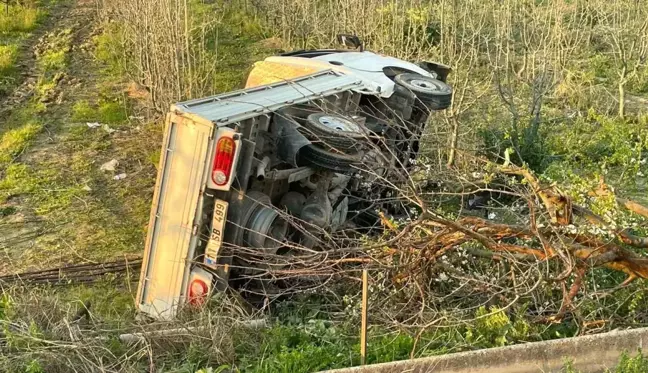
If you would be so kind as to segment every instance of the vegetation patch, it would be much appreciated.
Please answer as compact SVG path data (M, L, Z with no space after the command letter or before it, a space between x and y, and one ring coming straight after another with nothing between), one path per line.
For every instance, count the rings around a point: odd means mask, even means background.
M37 168L24 164L12 164L6 169L2 180L0 180L0 203L10 197L23 196L35 207L34 211L38 214L43 215L65 208L73 201L74 197L85 193L79 185L73 186L69 186L55 163L51 163L49 168Z
M43 70L48 71L53 71L65 69L66 63L67 50L51 50L46 52L46 53L39 57L38 61L39 65Z
M628 353L624 353L615 367L606 369L604 373L642 373L648 371L648 359L644 355L640 349L634 356ZM560 373L582 373L581 371L574 368L572 362L568 360Z
M5 79L5 76L9 75L15 69L14 65L17 57L17 51L18 49L16 45L0 45L0 78Z
M16 213L16 208L12 206L3 206L5 207L0 207L0 218L12 215Z
M10 162L15 157L22 152L35 136L41 131L43 125L36 123L29 123L24 126L5 132L0 139L0 168Z
M95 38L94 62L70 53L70 31L54 32L38 55L39 80L34 101L12 114L0 134L0 203L15 197L22 203L13 210L0 210L0 216L28 210L53 223L51 233L40 236L35 247L10 253L11 258L47 265L82 259L99 260L142 250L162 132L160 123L134 119L143 112L121 92L120 84L129 79L145 84L154 106L165 112L170 102L240 87L252 62L276 51L257 43L267 36L281 36L281 43L292 48L332 47L335 32L356 29L369 48L410 60L431 59L452 65L451 83L455 88L455 104L446 115L434 115L429 131L419 181L459 178L463 181L476 173L478 188L527 197L527 205L537 207L533 182L513 174L494 185L495 171L480 162L483 157L501 163L503 157L537 173L548 190L588 208L611 224L631 227L631 233L646 233L646 220L621 211L615 194L593 195L601 176L629 191L645 194L647 125L645 114L622 107L624 95L645 95L643 56L614 50L616 42L639 46L622 29L641 29L611 24L623 10L600 0L571 3L498 1L482 2L393 2L367 5L362 18L333 2L257 1L252 5L236 2L160 2L169 9L145 13L142 0L112 0L105 10L114 17ZM531 258L501 250L496 253L484 249L489 240L434 247L445 232L424 233L439 226L416 226L411 235L392 242L392 231L372 242L371 263L385 259L371 284L371 326L367 361L371 363L569 336L624 325L645 325L648 303L642 283L621 284L623 275L594 265L601 264L576 252L562 252ZM324 294L333 295L306 315L284 306L269 305L279 321L264 332L249 331L222 324L217 319L239 308L214 304L185 322L209 326L214 333L191 335L177 346L153 342L145 354L118 341L118 332L135 330L132 284L105 283L55 292L47 288L35 299L22 300L16 295L1 298L0 316L22 326L9 347L24 360L17 370L55 371L54 353L63 352L83 371L108 362L121 371L147 369L152 355L161 370L193 372L204 367L255 372L304 372L359 364L357 277L355 273L326 284ZM506 223L529 224L543 236L526 237L526 231L498 242L498 248L539 248L552 238L586 233L574 224L547 227L547 208L520 215L505 201L499 206L489 205L489 214L509 214ZM89 327L109 335L90 347L69 337L72 330L63 324L90 299L95 303ZM54 109L42 100L60 87L57 75L72 65L87 82L67 91L73 98ZM444 217L460 218L463 192L443 191L430 191L431 205L453 206ZM37 136L44 112L48 117L46 146L16 159ZM633 260L645 253L623 243L610 254L624 252ZM627 358L620 366L645 372L644 361ZM452 132L458 136L461 156L450 156ZM489 225L473 225L467 231L487 237ZM35 317L19 307L35 302L42 306ZM101 171L101 165L113 159L120 161L115 171ZM7 50L7 71L15 64L15 50ZM112 125L90 129L85 121ZM144 22L155 32L141 33ZM597 232L609 243L610 234ZM294 297L303 306L309 299ZM50 338L59 345L42 343Z
M124 32L122 27L117 23L107 23L103 25L102 32L94 37L93 41L95 45L94 52L95 58L103 64L108 74L115 76L124 76L128 73L126 69L126 63L124 59L124 50L126 43Z
M11 4L2 5L2 12L0 12L0 33L23 32L21 33L33 31L46 12L39 8L34 6L27 6Z
M127 108L125 103L121 99L117 99L114 101L99 100L98 104L94 107L86 100L79 101L73 105L71 119L77 122L97 122L107 124L119 124L124 123L127 119Z

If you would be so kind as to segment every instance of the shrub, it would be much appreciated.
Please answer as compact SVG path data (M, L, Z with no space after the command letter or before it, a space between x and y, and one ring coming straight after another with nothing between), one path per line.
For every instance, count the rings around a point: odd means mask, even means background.
M41 18L44 14L42 10L35 8L13 5L9 5L8 12L4 11L0 12L0 33L13 32L28 32L34 29Z
M648 371L648 359L644 357L640 350L636 357L631 357L626 353L623 354L618 365L613 371L615 373L643 373Z
M94 38L95 47L94 52L95 58L106 65L110 73L116 75L124 75L126 67L123 60L123 56L125 44L123 29L116 24L108 23L104 28L103 32Z
M5 75L11 72L15 68L14 64L17 56L17 45L0 45L0 75Z
M504 311L492 305L488 310L485 306L481 306L476 312L474 326L468 327L466 333L466 339L472 346L491 347L504 346L518 340L523 339L529 334L529 325L523 321L519 321L513 322Z

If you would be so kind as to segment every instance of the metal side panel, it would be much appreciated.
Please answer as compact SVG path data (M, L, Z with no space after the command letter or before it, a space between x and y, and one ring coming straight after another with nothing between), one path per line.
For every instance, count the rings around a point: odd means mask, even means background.
M203 188L205 184L205 171L213 125L197 122L172 114L167 117L164 144L154 195L144 258L137 295L138 309L156 318L168 319L174 317L183 296L196 240L193 227L199 217L197 209L201 205Z
M277 83L236 91L214 96L178 103L172 106L172 111L179 112L191 117L196 117L216 123L220 126L239 121L274 111L288 104L296 104L306 102L315 98L353 89L357 90L363 87L362 81L357 77L330 70L320 72Z

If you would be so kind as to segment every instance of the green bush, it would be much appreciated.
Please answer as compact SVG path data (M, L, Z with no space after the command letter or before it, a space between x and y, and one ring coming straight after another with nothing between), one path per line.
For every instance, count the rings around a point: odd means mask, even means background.
M521 133L513 134L508 130L498 127L488 127L490 128L480 130L479 134L484 145L484 150L487 155L494 160L503 159L506 149L511 149L516 151L510 158L517 164L525 163L533 170L537 172L541 172L547 167L551 160L548 150L545 137L537 133L531 128L524 128Z
M6 13L4 4L0 13L0 33L15 32L28 32L33 30L44 14L42 10L36 8L17 5L9 5Z
M638 354L634 357L630 357L627 353L624 353L619 363L616 367L613 372L616 373L643 373L648 372L648 360L643 355L640 350Z
M466 331L466 340L470 345L484 348L504 346L520 340L526 339L529 334L530 327L525 321L521 320L513 322L504 311L495 306L491 306L488 310L485 306L481 306L475 313L475 321L473 325L468 327Z
M125 43L123 31L118 24L109 23L104 26L103 32L95 37L94 40L95 45L94 54L96 59L106 65L110 73L115 75L120 76L125 74L126 68L123 58L124 54Z
M17 45L0 45L0 78L12 72L15 68L15 61L17 57L17 49L18 51Z

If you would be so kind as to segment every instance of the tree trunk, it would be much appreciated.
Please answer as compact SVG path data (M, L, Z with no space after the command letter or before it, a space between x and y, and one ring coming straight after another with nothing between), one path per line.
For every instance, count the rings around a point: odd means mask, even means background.
M619 107L618 109L619 113L619 117L623 119L625 115L625 96L624 83L619 83Z
M459 123L456 116L452 116L452 122L453 126L450 143L450 151L447 163L447 167L453 167L456 157L456 150L458 143L458 139Z
M619 101L618 110L618 114L621 119L623 119L625 115L625 86L626 82L627 68L624 66L621 72L621 78L618 85Z

